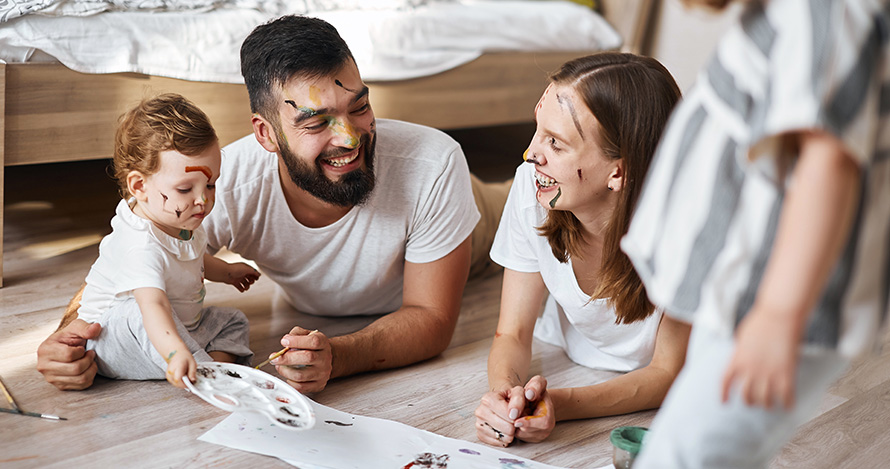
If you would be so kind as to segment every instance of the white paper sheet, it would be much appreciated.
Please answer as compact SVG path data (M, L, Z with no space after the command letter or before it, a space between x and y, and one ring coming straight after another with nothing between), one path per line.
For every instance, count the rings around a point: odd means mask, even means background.
M445 437L394 421L348 414L310 401L317 416L314 428L302 431L289 431L273 425L262 415L250 413L235 413L201 436L200 440L233 448L277 457L302 468L321 469L428 468L491 469L562 469L557 467L533 461L484 445ZM426 458L430 465L423 463Z

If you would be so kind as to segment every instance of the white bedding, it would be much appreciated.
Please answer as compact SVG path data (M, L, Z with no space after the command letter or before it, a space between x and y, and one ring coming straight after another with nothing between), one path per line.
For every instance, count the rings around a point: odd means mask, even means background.
M346 11L341 10L319 11L308 14L327 20L336 26L352 50L364 79L368 81L398 80L425 76L444 71L475 59L485 52L504 51L586 51L618 48L621 44L621 37L603 18L588 8L567 1L497 0L386 0L400 6ZM205 11L108 11L88 16L49 16L29 14L0 23L0 61L25 62L48 56L74 70L86 73L134 72L197 81L241 83L239 51L242 40L257 25L293 10L295 3L319 2L348 3L353 0L292 0L288 1L258 2L263 8L216 8Z

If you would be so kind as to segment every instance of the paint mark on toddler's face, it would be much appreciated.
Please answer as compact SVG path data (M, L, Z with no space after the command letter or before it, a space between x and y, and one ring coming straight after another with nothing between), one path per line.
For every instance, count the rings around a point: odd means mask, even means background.
M212 179L212 173L211 169L207 166L186 166L185 171L186 173L199 171L203 173L207 177L208 181Z
M579 168L577 171L577 172L579 179L583 181L582 170Z

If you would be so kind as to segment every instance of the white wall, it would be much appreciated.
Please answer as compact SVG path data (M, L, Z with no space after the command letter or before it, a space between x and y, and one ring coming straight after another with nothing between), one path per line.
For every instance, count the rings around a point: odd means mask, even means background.
M651 46L648 53L663 63L673 75L681 90L685 92L693 83L699 70L710 56L721 34L734 23L742 6L737 2L718 14L703 8L687 8L678 0L662 0L660 15L655 22Z

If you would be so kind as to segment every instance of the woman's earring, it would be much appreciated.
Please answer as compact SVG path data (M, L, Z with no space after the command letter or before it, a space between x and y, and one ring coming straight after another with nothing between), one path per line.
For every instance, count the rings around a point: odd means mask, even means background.
M607 186L609 191L613 191L614 190L611 186Z

